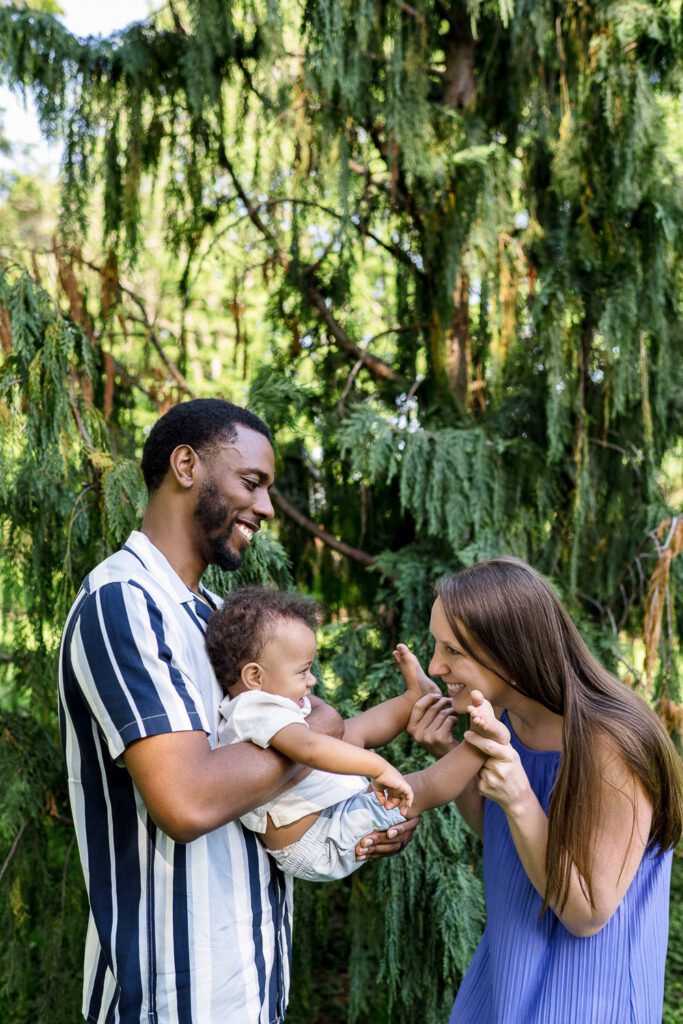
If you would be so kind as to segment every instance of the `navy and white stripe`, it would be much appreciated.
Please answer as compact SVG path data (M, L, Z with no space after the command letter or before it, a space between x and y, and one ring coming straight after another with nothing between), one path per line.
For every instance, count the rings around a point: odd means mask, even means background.
M83 1014L93 1024L277 1024L284 1020L289 981L291 942L291 883L276 869L255 837L233 822L187 845L178 844L155 826L120 757L134 740L174 731L203 730L215 747L220 691L205 652L202 634L211 609L186 587L162 555L143 534L134 531L123 549L104 561L86 578L67 620L60 655L59 713L73 815L91 909L86 943Z

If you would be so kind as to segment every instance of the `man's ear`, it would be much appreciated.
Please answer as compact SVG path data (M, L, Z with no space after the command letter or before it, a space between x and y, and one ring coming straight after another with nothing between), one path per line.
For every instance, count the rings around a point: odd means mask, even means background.
M245 687L249 690L263 690L263 669L257 662L251 662L242 667L241 674L241 679Z
M170 455L169 464L169 468L179 486L184 489L190 489L196 481L199 460L197 454L191 446L186 444L183 444L176 447Z

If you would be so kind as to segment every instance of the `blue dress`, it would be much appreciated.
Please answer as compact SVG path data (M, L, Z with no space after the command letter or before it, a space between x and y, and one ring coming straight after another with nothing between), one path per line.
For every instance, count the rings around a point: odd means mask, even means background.
M484 819L484 873L487 915L486 929L454 1002L449 1024L661 1024L672 852L656 855L646 853L623 900L604 928L589 939L573 937L550 910L538 919L542 901L528 879L516 852L504 812L498 805L486 799ZM522 745L511 729L512 740L537 798L547 812L560 761L560 752L535 752Z

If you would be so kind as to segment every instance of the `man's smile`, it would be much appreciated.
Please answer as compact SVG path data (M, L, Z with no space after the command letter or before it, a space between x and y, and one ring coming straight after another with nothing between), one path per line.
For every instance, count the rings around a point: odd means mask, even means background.
M246 540L247 544L250 544L254 535L259 529L258 525L239 519L235 524L242 537Z

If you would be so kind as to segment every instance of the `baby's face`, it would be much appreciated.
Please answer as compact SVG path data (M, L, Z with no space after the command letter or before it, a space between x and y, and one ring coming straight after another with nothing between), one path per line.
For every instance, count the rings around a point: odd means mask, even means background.
M263 691L288 698L301 705L316 684L316 680L311 671L311 666L316 654L317 648L315 634L304 622L296 619L286 619L280 624L275 635L262 651L258 659L263 671Z

